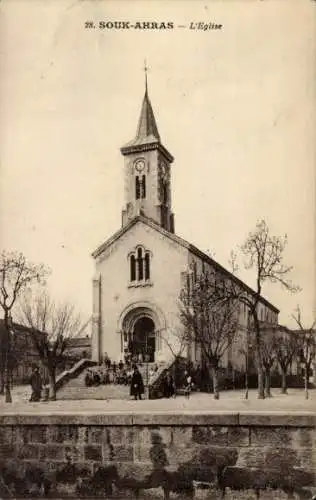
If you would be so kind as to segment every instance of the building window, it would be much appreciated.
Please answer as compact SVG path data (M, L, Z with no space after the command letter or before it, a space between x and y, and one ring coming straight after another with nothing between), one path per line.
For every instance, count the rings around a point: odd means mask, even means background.
M145 199L146 197L146 176L144 175L143 174L141 178L138 176L135 177L135 194L136 200L141 199Z
M140 183L139 176L136 176L135 179L135 193L136 199L140 199Z
M145 279L148 280L150 279L150 256L148 252L146 252L145 257Z
M130 280L132 283L139 282L145 282L150 280L150 260L151 256L149 251L146 250L142 247L137 247L137 249L129 255L130 269Z
M144 200L146 197L146 176L144 175L142 176L141 187L141 196Z
M197 280L197 263L195 262L193 262L192 267L193 274L192 275L193 279L193 283L195 284Z
M163 194L163 198L162 203L165 205L167 205L168 201L168 186L166 182L163 182L163 189L162 187Z
M136 262L135 255L131 255L130 260L130 279L131 281L135 281L136 279Z
M140 248L138 248L137 253L137 263L138 277L138 281L139 281L143 280L144 276L143 259L143 250Z

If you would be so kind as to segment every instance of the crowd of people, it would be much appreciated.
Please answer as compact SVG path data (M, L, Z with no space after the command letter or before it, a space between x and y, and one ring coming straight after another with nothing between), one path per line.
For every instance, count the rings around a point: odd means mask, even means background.
M137 364L131 359L124 362L121 359L118 363L112 362L109 357L105 355L101 364L94 368L88 369L85 378L85 386L96 386L102 384L111 384L130 385L131 383L134 371ZM148 374L149 382L159 368L156 364L150 368ZM140 362L138 366L142 366L143 362Z
M136 363L131 360L124 362L120 360L119 363L112 362L109 357L105 355L102 362L99 366L87 370L85 377L85 382L86 386L97 386L101 384L118 384L130 386L130 395L136 399L140 399L144 393L144 383L142 375ZM177 378L177 384L169 370L163 377L161 383L161 391L164 398L176 397L177 389L182 389L187 399L191 392L196 389L196 381L193 380L193 374L192 370L186 369ZM151 364L147 374L149 384L154 381L158 368L158 364ZM142 366L143 362L138 365Z
M111 384L111 383L123 385L129 385L131 381L132 373L132 369L128 368L124 369L119 369L114 363L112 369L107 369L101 366L96 369L88 369L86 373L85 380L85 386L97 386L101 384Z
M87 387L96 386L103 384L122 384L130 387L130 395L136 399L141 399L145 391L145 387L142 375L137 365L130 362L124 363L120 360L117 364L105 356L102 364L87 370L84 381ZM195 377L192 370L186 369L177 375L177 382L168 370L164 375L161 382L161 391L164 398L176 397L177 389L183 389L185 397L189 398L191 392L197 388ZM33 370L30 382L32 390L30 401L37 402L41 400L41 394L43 387L42 379L40 374L38 365L33 365ZM158 368L158 364L151 364L150 368L147 374L149 384L154 381Z

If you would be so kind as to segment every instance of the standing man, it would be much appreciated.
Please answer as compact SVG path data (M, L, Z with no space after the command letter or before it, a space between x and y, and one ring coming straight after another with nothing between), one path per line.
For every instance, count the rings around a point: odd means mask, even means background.
M139 399L140 401L142 398L142 394L144 394L144 385L141 373L139 371L137 366L135 366L131 381L130 396L134 396L135 400Z
M38 365L33 365L33 370L30 381L32 392L30 400L30 402L39 402L41 398L42 385L42 381L41 376L39 372L39 368Z
M190 374L188 373L187 373L185 385L185 396L188 400L189 399L192 388L192 378Z
M163 380L163 397L168 398L170 398L175 395L175 390L173 378L171 374L169 373L167 373Z

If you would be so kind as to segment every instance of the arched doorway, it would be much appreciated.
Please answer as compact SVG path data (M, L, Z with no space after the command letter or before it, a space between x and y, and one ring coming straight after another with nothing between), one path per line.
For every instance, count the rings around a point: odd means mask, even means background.
M133 330L132 345L132 354L137 356L141 353L144 360L146 359L146 353L148 356L148 362L154 362L155 360L156 343L155 336L155 326L154 322L150 317L146 316L142 316L136 320Z
M156 362L161 356L162 345L161 338L161 332L166 330L166 321L163 312L153 303L143 301L139 301L128 305L121 313L118 324L118 331L121 335L121 349L122 357L131 354L136 356L137 352L142 352L143 356L146 351L147 344L147 352L150 358L150 362Z

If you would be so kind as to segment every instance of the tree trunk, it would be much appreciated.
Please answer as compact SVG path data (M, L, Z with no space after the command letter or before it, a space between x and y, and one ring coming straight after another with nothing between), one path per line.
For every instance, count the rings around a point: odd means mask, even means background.
M309 368L309 364L307 363L305 363L305 373L304 377L305 395L305 399L307 399L309 398L308 385L308 380Z
M245 399L248 399L249 391L249 381L248 366L246 367L245 378Z
M51 401L55 401L56 399L56 379L55 370L49 370L48 376L49 380L49 398Z
M262 366L258 366L258 396L257 394L258 399L265 399L264 388L264 372Z
M9 365L11 361L11 340L10 336L9 315L9 311L6 309L4 312L4 321L7 338L6 339L6 347L5 370L5 402L8 403L12 403L11 390L11 378L10 367Z
M3 395L4 393L5 381L4 370L1 370L0 373L0 395Z
M283 394L287 394L287 385L286 374L286 370L282 369L281 370L282 381L281 386L281 393Z
M265 372L265 397L271 397L271 380L270 371L268 368Z
M218 376L218 371L217 367L213 367L211 368L213 383L213 395L214 399L218 400L219 399L219 395Z
M177 386L178 378L178 359L176 356L173 364L172 373L172 375L175 387Z
M264 384L264 373L262 357L261 353L260 336L260 326L259 321L256 315L253 316L255 328L256 337L255 335L255 347L256 351L258 368L257 367L258 375L258 393L257 395L258 399L265 399Z
M5 402L8 403L12 403L11 388L11 383L10 385L11 380L11 376L9 368L7 366L5 377Z

